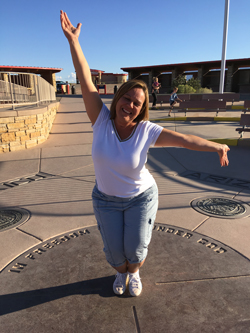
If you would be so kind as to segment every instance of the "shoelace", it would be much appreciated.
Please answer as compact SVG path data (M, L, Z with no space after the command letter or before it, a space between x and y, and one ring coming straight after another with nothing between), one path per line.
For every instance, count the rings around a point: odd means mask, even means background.
M140 277L137 277L133 276L130 280L130 282L129 282L132 286L137 288L139 286L140 282Z
M123 275L122 274L118 274L116 275L117 279L116 287L123 287L125 280L123 282Z

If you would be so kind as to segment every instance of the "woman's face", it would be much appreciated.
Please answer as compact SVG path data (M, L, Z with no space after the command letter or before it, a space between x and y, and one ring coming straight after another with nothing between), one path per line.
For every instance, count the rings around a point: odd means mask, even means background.
M145 96L144 91L140 88L133 88L123 95L118 101L116 105L116 116L115 120L121 122L125 124L133 123L134 119L136 119L139 114L140 114L143 104L145 100Z

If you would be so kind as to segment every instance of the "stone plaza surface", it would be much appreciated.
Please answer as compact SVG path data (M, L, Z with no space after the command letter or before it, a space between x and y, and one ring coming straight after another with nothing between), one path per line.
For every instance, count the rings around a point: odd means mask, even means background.
M102 249L102 243L93 213L91 194L95 179L91 152L92 132L91 125L87 117L82 99L76 96L63 97L49 137L46 142L32 149L0 155L0 209L8 211L22 209L28 213L24 221L0 232L0 322L1 332L124 332L250 332L250 260L250 247L249 243L250 223L249 211L250 197L250 148L246 146L231 147L229 154L230 163L227 168L221 168L217 154L191 151L179 148L152 148L149 152L147 166L154 176L159 188L159 209L147 260L140 272L144 289L140 297L131 297L127 291L121 298L113 294L112 287L115 271L107 265ZM172 121L160 121L161 117L166 117L167 111L150 111L150 119L157 118L163 127L185 133L191 133L207 138L237 138L237 123L231 122L178 121L176 112ZM245 214L226 217L211 216L193 209L192 202L200 198L216 198L238 201L246 210ZM104 97L104 102L110 107L111 99ZM226 116L236 116L233 112Z

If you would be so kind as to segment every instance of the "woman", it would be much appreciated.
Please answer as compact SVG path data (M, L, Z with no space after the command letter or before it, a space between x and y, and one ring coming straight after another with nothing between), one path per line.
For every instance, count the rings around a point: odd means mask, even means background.
M154 77L153 80L152 86L152 90L153 102L152 107L155 107L157 103L157 95L159 92L159 88L160 90L161 85L158 81L158 77Z
M92 155L94 163L96 178L96 184L92 194L94 210L100 232L102 236L106 258L108 262L117 272L112 291L119 295L124 294L128 282L130 294L134 296L139 296L142 290L142 285L139 274L139 269L143 264L147 255L147 249L151 238L152 230L158 206L158 190L154 179L145 166L149 146L176 146L195 150L217 152L219 155L221 166L227 166L229 162L227 156L228 146L208 141L192 135L186 135L170 131L148 121L149 113L149 104L147 87L143 81L132 80L125 83L120 87L115 96L109 111L102 101L92 81L90 70L79 43L78 38L80 33L81 23L76 28L72 25L65 12L61 11L61 26L70 46L71 53L77 76L80 81L85 107L93 128L93 138Z

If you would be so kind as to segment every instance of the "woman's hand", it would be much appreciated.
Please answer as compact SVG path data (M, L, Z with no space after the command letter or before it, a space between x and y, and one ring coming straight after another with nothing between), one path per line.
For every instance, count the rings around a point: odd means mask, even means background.
M229 161L228 158L227 153L230 149L227 145L223 144L221 144L219 149L218 152L219 157L220 161L221 167L227 166L229 165Z
M80 32L82 23L78 23L76 28L72 25L66 13L61 10L60 13L61 26L64 33L69 42L71 40L72 40L76 38L78 39Z

